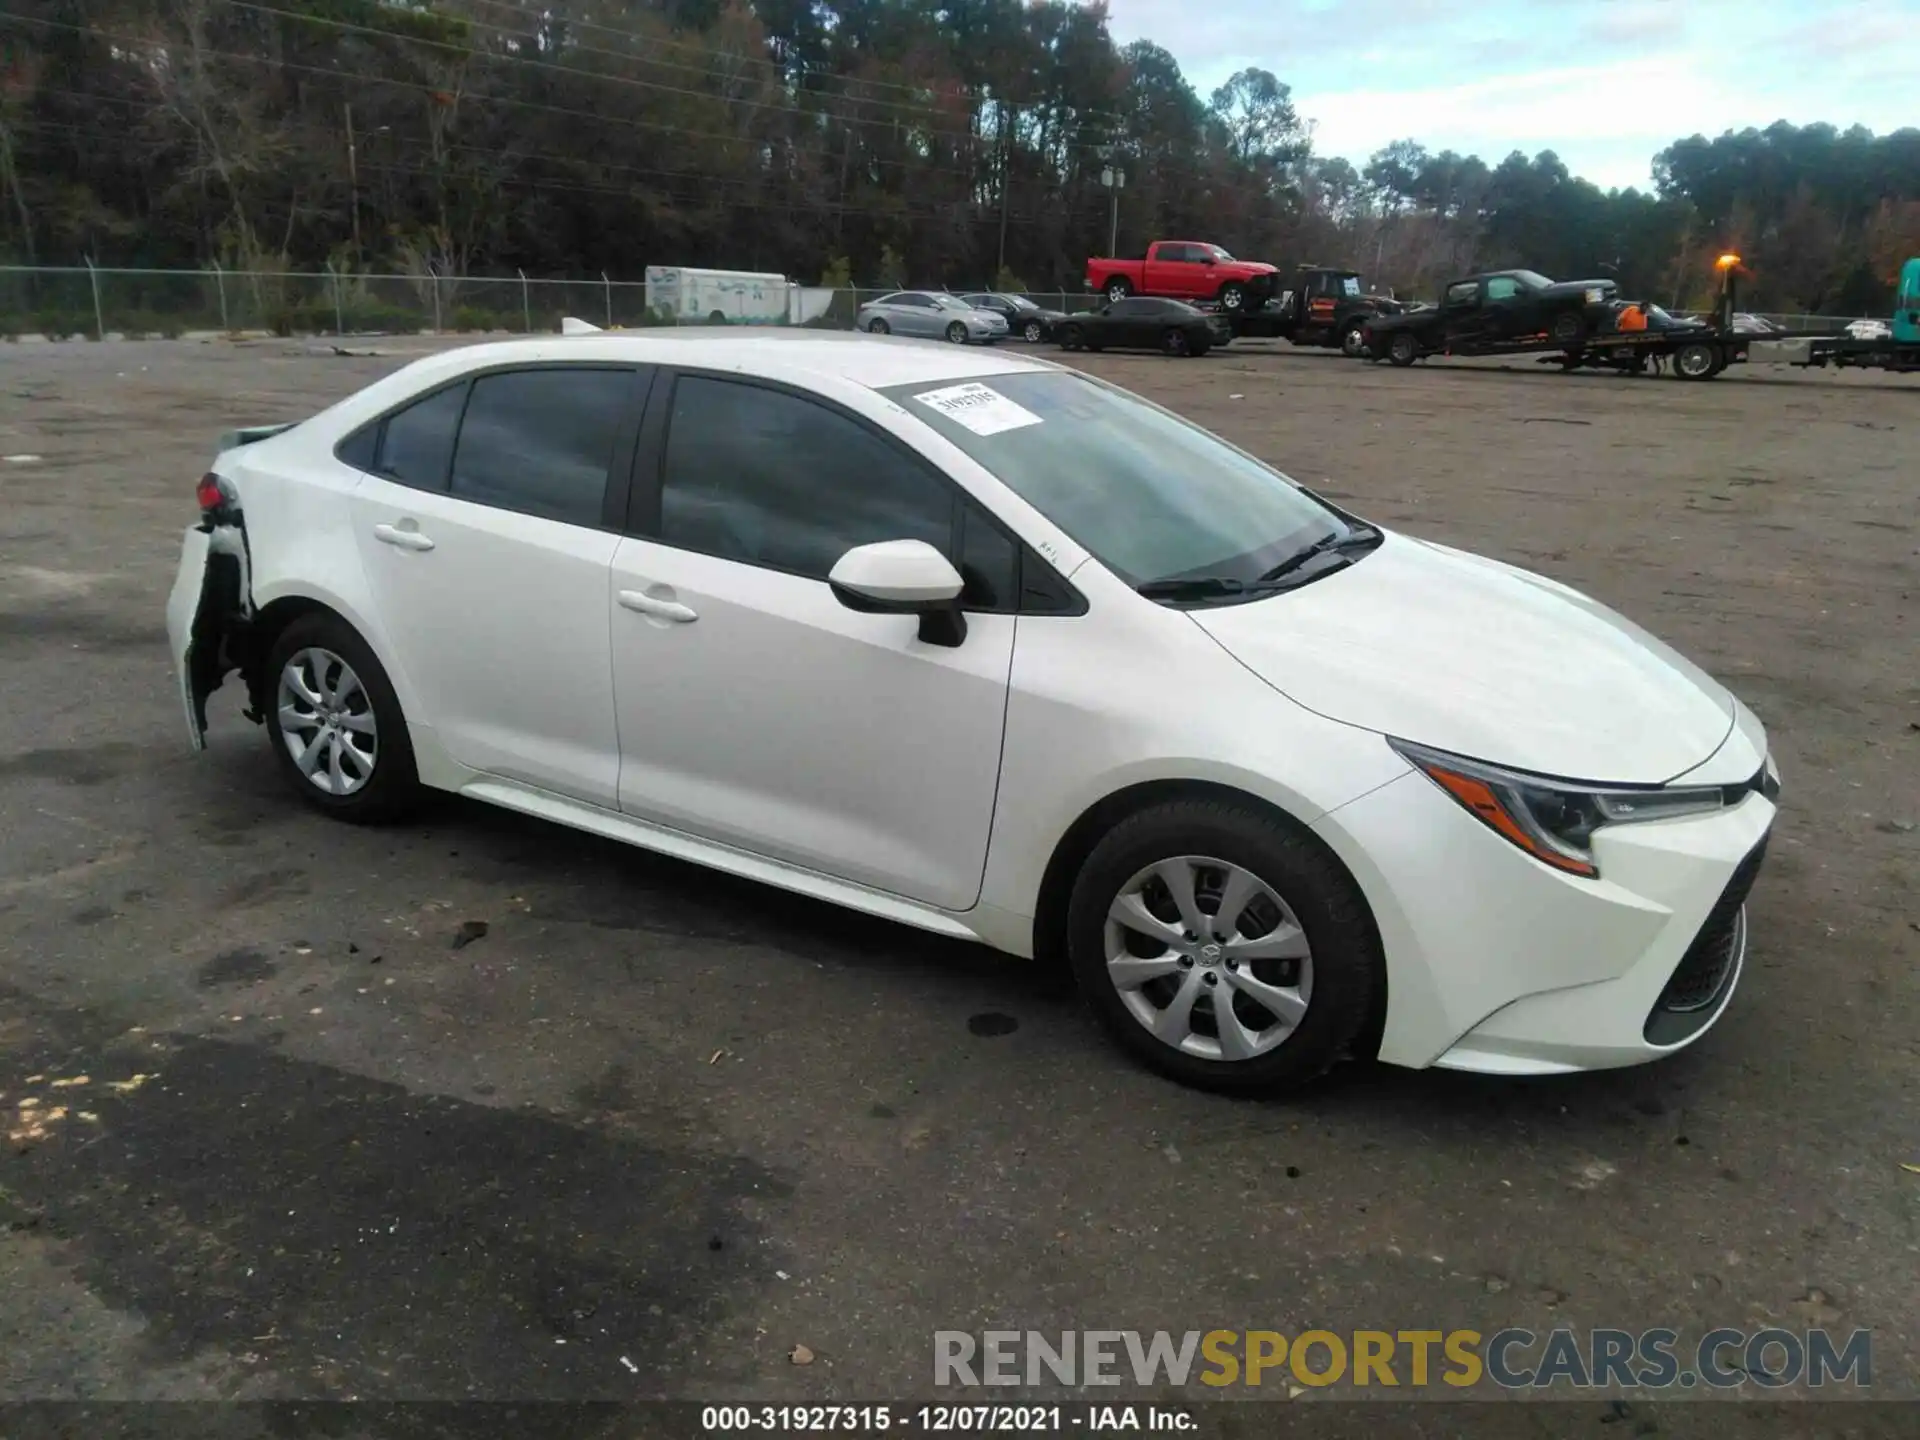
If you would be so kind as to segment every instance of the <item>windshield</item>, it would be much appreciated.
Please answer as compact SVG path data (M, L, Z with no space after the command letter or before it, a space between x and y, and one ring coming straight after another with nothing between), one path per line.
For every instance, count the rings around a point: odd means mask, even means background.
M1530 289L1545 289L1554 283L1546 277L1530 270L1516 270L1509 273L1524 286Z
M1166 411L1081 374L1049 372L996 375L961 384L892 386L881 392L978 462L1130 585L1205 577L1250 585L1305 547L1352 534L1347 522L1286 477Z
M1217 262L1232 262L1235 258L1223 248L1215 246L1204 247L1213 257Z
M1019 311L1037 311L1040 307L1033 301L1023 296L1013 295L1007 295L1000 297Z

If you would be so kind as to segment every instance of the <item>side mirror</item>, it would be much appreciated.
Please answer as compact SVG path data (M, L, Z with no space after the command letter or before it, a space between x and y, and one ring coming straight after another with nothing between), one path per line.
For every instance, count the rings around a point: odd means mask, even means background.
M967 626L959 600L965 582L947 557L925 541L904 539L860 545L846 552L832 568L827 582L839 603L861 613L912 614L920 617L919 638L926 643L956 648L965 638Z

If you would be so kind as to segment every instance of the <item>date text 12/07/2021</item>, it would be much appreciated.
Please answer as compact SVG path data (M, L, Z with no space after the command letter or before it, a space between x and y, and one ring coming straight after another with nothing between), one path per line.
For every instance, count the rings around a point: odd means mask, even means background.
M935 1434L1120 1432L1191 1433L1198 1429L1198 1418L1186 1408L1153 1405L1088 1403L1075 1405L989 1405L985 1404L708 1406L701 1411L702 1434L768 1432L844 1434L894 1432Z

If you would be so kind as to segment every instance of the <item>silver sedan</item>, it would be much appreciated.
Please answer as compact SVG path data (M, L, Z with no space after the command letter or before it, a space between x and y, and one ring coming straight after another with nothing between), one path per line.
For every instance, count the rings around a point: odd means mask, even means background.
M955 296L941 292L898 291L862 305L856 317L856 328L867 333L939 338L955 343L992 343L1007 337L1008 327L1005 318L991 311L974 308Z

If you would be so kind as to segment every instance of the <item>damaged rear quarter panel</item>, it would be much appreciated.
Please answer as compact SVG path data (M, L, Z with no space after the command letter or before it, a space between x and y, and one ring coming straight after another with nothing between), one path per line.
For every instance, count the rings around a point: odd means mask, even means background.
M198 748L204 748L204 701L231 671L240 669L248 681L252 711L272 703L271 678L260 674L271 636L257 631L255 620L280 602L313 601L336 612L361 634L382 664L408 717L421 717L406 671L368 603L370 592L360 554L354 542L349 497L360 481L359 473L332 457L335 435L308 424L286 435L224 453L216 467L238 496L237 512L228 522L198 527L206 536L206 566L183 664L190 726ZM170 626L183 599L179 583L169 607Z

